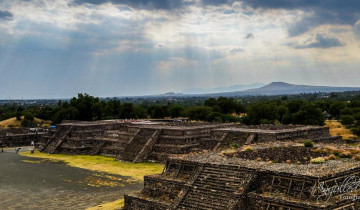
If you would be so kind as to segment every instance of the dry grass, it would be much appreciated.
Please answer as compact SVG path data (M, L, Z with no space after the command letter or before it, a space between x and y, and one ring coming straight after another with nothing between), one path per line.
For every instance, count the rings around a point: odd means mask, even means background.
M21 121L16 120L16 117L14 117L6 120L0 121L0 128L19 127L21 127ZM36 124L38 124L42 127L49 127L51 122L49 121L45 121L41 119L37 118L34 119L34 120ZM24 118L22 115L21 120L25 119Z
M334 136L343 136L341 137L345 140L354 139L358 138L356 135L352 134L351 130L346 128L346 127L339 122L335 120L326 120L325 124L330 128L330 134Z
M129 177L136 181L142 181L144 176L147 175L158 174L162 172L164 165L156 163L133 163L116 161L111 157L98 156L80 155L51 154L36 152L32 154L29 150L28 152L19 153L24 156L40 158L44 158L57 161L63 161L69 166L81 168L90 170L94 171L103 172Z
M94 207L88 208L85 210L110 210L121 209L119 208L123 207L124 203L124 199L121 199L111 202L98 205Z

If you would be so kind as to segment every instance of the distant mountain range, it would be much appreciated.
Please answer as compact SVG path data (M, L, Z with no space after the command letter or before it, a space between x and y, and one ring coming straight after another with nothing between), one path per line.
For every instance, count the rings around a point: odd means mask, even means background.
M207 89L202 88L192 89L186 89L181 92L184 94L209 94L216 93L231 92L240 91L257 88L263 87L266 84L258 83L253 83L255 84L241 85L236 85L224 87L220 87Z
M230 92L218 93L211 94L209 95L216 96L244 96L248 95L252 96L261 95L286 95L291 94L310 93L321 92L326 93L335 92L356 91L360 91L360 87L342 87L320 86L300 85L296 85L283 82L273 82L269 84L258 88L248 89L247 90Z
M283 82L273 82L267 85L263 85L259 83L256 83L248 85L238 85L226 87L222 87L209 89L191 89L185 90L181 93L170 92L163 94L157 95L153 95L141 96L144 97L187 97L191 96L208 97L217 97L222 96L226 97L247 96L258 96L265 95L263 96L278 95L288 95L306 93L314 93L318 92L325 93L337 92L356 91L360 91L360 87L344 87L322 86L300 85L291 84ZM235 90L237 91L225 91L228 90Z

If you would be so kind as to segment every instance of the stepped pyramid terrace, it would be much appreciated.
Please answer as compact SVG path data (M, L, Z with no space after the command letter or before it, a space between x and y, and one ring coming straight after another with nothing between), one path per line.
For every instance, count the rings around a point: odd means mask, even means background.
M330 147L325 144L321 144L314 148L309 148L290 142L279 142L272 146L261 144L229 152L214 152L193 154L168 160L162 174L150 176L145 176L144 188L141 192L125 196L125 209L250 209L287 209L291 210L300 209L360 209L360 204L356 198L360 192L360 161L350 158L352 154L359 160L360 149L355 149ZM338 158L334 156L337 152L341 153ZM315 164L315 160L322 160L321 163Z
M135 162L139 162L148 160L159 161L164 161L171 156L175 156L205 150L217 150L232 144L240 145L246 145L255 143L288 140L310 139L316 142L328 142L341 141L341 137L330 136L328 127L286 125L286 126L263 125L257 126L247 126L235 124L200 123L180 122L162 122L142 121L130 122L118 120L110 121L82 122L68 122L57 125L57 129L50 130L48 134L43 136L36 144L37 149L47 153L84 154L113 156L120 160Z

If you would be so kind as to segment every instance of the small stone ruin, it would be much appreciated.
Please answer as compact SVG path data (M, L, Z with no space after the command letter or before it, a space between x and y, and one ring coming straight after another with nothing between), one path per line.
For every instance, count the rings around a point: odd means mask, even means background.
M5 129L0 129L0 147L11 147L30 146L32 141L33 142L37 142L41 137L44 133L45 132L37 132L39 133L32 132L27 128L9 128Z

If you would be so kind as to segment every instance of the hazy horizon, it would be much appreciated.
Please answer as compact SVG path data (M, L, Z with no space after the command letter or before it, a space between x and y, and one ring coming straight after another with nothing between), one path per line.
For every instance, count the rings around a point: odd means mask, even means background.
M260 0L126 0L56 0L52 1L40 0L5 0L0 2L0 99L17 98L31 99L70 98L82 92L101 97L126 96L140 96L183 91L187 89L208 89L258 83L268 84L272 82L281 81L293 84L348 87L360 87L360 1L350 0L345 2L340 0L318 1L280 0L276 1Z

